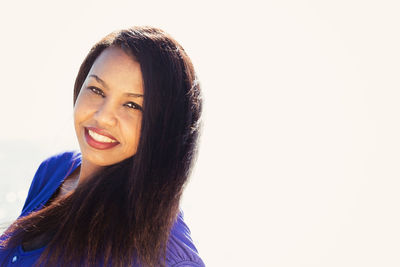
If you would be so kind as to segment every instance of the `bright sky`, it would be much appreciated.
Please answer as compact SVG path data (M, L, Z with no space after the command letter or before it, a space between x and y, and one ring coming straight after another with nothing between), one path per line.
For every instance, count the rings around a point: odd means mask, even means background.
M10 176L0 178L0 187L7 188L0 197L0 203L15 203L17 215L32 177L39 163L46 157L65 149L77 149L72 122L72 91L74 79L81 62L91 46L110 31L134 25L152 25L166 30L181 43L193 61L203 88L205 103L204 126L199 159L191 181L186 191L182 205L193 238L207 266L399 266L400 236L399 194L400 128L399 124L400 22L400 4L396 1L299 1L293 0L259 1L185 1L9 1L0 3L0 62L1 84L0 111L2 124L0 135L4 149L0 150L2 169L12 165L18 178ZM9 156L10 151L19 151L18 156Z

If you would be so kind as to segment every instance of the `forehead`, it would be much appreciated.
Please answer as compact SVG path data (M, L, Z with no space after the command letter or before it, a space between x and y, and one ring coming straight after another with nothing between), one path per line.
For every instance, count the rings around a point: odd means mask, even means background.
M93 74L99 77L111 86L118 87L124 87L130 91L134 90L135 93L143 93L143 82L141 70L140 65L133 57L129 55L120 48L116 47L109 47L102 52L97 58L93 64L89 72L87 77Z

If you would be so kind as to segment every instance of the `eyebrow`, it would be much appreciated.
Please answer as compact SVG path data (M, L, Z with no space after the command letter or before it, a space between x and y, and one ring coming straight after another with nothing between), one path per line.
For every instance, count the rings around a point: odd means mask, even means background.
M109 89L108 85L99 77L97 75L93 74L89 75L89 77L91 77L95 78L96 81L102 84L105 88ZM126 93L127 96L136 97L143 97L143 95L142 94L132 93Z

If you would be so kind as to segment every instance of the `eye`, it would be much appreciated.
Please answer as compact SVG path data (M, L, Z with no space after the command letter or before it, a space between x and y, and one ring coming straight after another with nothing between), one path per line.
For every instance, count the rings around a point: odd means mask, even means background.
M137 104L133 102L128 102L125 104L123 105L133 109L137 109L142 111L142 107Z
M100 89L96 87L92 86L88 87L88 89L92 91L94 93L103 97L105 96L103 91Z

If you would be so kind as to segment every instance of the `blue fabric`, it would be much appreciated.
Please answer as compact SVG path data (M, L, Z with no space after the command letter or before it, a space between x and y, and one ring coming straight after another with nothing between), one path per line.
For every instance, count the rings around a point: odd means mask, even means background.
M74 152L67 152L51 157L43 162L38 169L34 177L26 200L22 212L20 216L25 216L33 211L41 209L62 183L66 177L76 169L81 163L81 157L80 153ZM167 266L180 267L201 267L205 265L201 260L190 236L190 231L184 222L182 213L180 213L171 231L170 237L167 246ZM24 252L21 245L12 249L0 248L0 266L32 266L44 251L45 247L30 251ZM4 234L0 239L5 239Z

